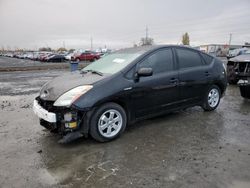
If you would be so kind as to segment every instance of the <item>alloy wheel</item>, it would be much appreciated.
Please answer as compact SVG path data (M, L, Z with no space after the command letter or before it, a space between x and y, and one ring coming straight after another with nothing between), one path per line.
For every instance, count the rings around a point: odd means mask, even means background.
M123 121L121 113L114 109L112 109L105 111L100 117L98 123L98 128L99 132L103 137L110 138L116 136L120 131L121 130Z
M219 92L216 88L212 88L214 89L211 89L208 95L208 102L209 106L213 108L216 107L219 101L220 95L219 96Z

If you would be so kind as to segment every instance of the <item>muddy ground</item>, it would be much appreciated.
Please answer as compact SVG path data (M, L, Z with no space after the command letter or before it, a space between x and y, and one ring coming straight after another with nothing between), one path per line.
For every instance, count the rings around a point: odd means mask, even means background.
M38 123L38 118L32 113L32 101L37 95L42 84L56 76L61 74L65 71L34 71L24 72L0 73L0 187L112 187L153 187L184 188L250 188L250 101L242 99L237 86L229 86L225 96L217 110L213 112L204 112L201 108L196 107L156 118L140 122L128 127L124 134L117 140L107 143L98 143L90 138L84 138L67 145L61 145L57 143L58 137L44 130Z

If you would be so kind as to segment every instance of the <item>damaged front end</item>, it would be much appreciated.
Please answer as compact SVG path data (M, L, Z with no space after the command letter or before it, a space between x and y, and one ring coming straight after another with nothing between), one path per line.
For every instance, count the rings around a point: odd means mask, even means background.
M237 83L240 79L247 80L250 76L250 55L242 55L237 57L229 59L228 63L227 64L227 70L228 82L231 84L237 84Z
M76 139L80 137L84 136L84 118L86 114L86 112L78 111L79 110L72 108L74 107L58 107L53 105L55 101L48 101L44 100L39 97L37 97L34 101L33 109L36 115L39 117L41 125L52 132L60 134L63 138L58 142L62 143L66 143Z
M237 84L237 83L240 79L243 76L249 72L250 72L250 67L249 65L250 63L246 62L239 62L229 61L227 65L227 70L228 80L230 84Z
M250 99L250 55L246 54L245 55L241 55L237 57L233 58L228 61L227 68L228 82L231 84L237 84L237 82L240 89L241 96L244 98Z

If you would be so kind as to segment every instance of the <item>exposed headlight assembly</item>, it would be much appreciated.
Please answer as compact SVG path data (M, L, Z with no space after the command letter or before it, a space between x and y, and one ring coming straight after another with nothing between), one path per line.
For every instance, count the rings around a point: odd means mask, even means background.
M69 106L76 100L81 96L87 92L91 89L92 89L93 86L91 85L86 85L82 86L79 86L75 88L68 91L62 95L57 99L53 105L56 106L60 106L60 107L64 106L68 107Z

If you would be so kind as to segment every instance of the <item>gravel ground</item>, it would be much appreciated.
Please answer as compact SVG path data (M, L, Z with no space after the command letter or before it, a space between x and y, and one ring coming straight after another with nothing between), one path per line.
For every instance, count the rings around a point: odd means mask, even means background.
M0 154L0 187L124 187L153 187L184 188L250 188L250 101L240 97L238 86L229 86L225 96L217 110L213 112L204 112L199 106L148 120L139 122L129 127L119 139L108 143L98 143L90 138L84 138L67 145L61 145L57 143L58 137L44 130L38 123L38 118L32 113L32 101L37 96L41 85L56 76L61 74L65 71L34 71L30 72L0 73Z

